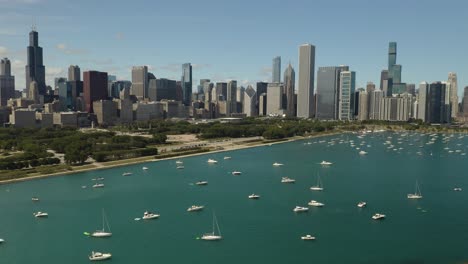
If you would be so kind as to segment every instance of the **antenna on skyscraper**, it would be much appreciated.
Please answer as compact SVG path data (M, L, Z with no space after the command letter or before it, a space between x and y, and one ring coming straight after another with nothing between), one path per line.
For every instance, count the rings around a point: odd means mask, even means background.
M33 16L32 20L32 24L31 29L32 31L36 31L36 26L35 19Z

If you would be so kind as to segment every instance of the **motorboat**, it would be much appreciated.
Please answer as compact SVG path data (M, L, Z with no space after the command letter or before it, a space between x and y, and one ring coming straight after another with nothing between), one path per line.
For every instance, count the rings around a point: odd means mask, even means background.
M44 217L48 217L48 213L44 212L39 212L41 211L34 213L32 214L37 218Z
M125 172L121 175L124 176L129 176L133 174L132 172Z
M176 164L183 164L183 161L178 160L177 159Z
M285 164L275 162L274 164L273 162L273 166L280 167L278 166L282 166Z
M221 233L220 230L215 214L213 212L213 230L211 233L207 233L203 235L202 235L201 239L203 240L210 241L217 241L222 239ZM216 230L218 231L218 234L215 233ZM215 228L216 226L216 229Z
M187 209L188 212L201 211L204 207L205 206L197 205L193 205Z
M145 211L143 216L142 219L146 220L150 219L154 219L159 217L160 216L159 214L155 214L148 211Z
M282 177L281 182L282 183L294 183L295 181L295 180L288 177Z
M110 253L106 253L96 252L92 251L91 255L89 256L89 260L94 261L98 261L110 259L112 256L112 254Z
M366 206L366 202L360 201L362 202L360 202L356 205L361 208L365 207Z
M256 194L252 194L247 197L250 199L259 199L260 197L261 196Z
M305 212L309 210L309 208L307 207L303 207L297 206L292 210L295 212Z
M104 184L102 183L97 183L93 185L93 188L103 188L104 186Z
M146 167L142 167L143 170L148 170L150 168Z
M462 188L457 187L452 190L456 191L462 191Z
M377 213L373 215L372 218L372 219L376 220L380 220L385 218L386 216L383 214Z
M362 150L358 153L361 155L366 155L367 153L367 152Z
M194 184L198 185L206 185L209 183L206 181L199 181Z
M323 207L324 205L324 204L314 200L311 200L308 204L308 205L316 207Z
M233 170L232 175L240 175L243 174L239 171L234 171Z
M91 235L92 237L96 237L101 238L108 237L112 236L112 235L108 221L106 216L104 210L102 210L102 228L103 229L94 231ZM107 226L107 231L106 229Z
M227 156L226 156L222 159L227 160L231 159L231 157Z
M310 235L304 235L306 236L302 236L301 239L304 240L315 240L315 237Z
M324 187L323 189L323 184L321 180L319 173L317 176L317 185L315 185L311 187L310 186L310 190L317 191L323 191Z
M32 201L39 201L39 198L37 197L32 197Z
M419 188L418 182L416 180L415 193L408 194L407 197L409 199L419 199L423 198L423 197Z
M208 159L207 163L211 164L215 164L218 162L216 160L212 159Z
M184 166L177 166L176 169L184 169Z
M2 243L6 240L0 238L0 243Z
M324 161L323 161L319 164L323 166L328 166L334 164L332 162Z

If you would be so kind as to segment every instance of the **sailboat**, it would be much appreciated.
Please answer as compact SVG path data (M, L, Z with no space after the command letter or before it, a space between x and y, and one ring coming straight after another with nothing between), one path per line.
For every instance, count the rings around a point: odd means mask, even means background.
M98 230L92 233L91 236L94 237L108 237L112 236L111 230L105 214L104 209L102 211L103 222L102 225L102 230ZM105 228L105 227L107 226L107 232Z
M422 195L417 181L416 180L415 193L413 194L408 194L407 197L409 199L420 199L424 197Z
M213 229L212 233L208 233L204 234L201 238L202 240L213 241L221 240L222 238L218 223L216 217L214 213L213 214ZM215 224L218 232L218 235L215 234Z
M318 191L323 191L323 186L319 173L317 176L317 185L310 187L311 190Z

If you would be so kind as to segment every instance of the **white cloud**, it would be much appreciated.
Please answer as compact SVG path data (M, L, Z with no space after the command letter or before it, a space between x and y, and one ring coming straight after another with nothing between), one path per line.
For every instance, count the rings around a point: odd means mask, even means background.
M9 52L7 48L2 46L0 46L0 56L6 56Z

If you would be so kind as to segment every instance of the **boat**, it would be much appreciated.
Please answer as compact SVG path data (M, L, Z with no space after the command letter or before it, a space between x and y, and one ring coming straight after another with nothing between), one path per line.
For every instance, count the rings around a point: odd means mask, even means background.
M295 212L305 212L309 210L309 208L307 207L303 207L297 206L292 210Z
M2 243L6 240L0 238L0 243Z
M315 240L315 237L314 237L310 235L304 235L306 236L302 236L301 239L304 240Z
M385 218L386 216L383 214L377 213L373 215L372 218L372 219L376 220L380 220Z
M44 217L48 217L48 213L44 212L42 212L38 211L38 212L32 214L37 218Z
M452 190L456 191L462 191L462 188L457 187Z
M86 189L88 187L84 185L80 187L83 189Z
M280 167L278 166L282 166L285 164L275 162L274 164L273 162L273 166Z
M323 207L324 205L324 204L314 200L311 200L308 204L308 205L316 207Z
M146 167L142 167L143 170L148 170L150 168Z
M247 197L250 199L259 199L260 197L261 196L256 194L252 194Z
M129 176L133 174L132 172L125 172L121 175L124 176Z
M418 182L416 180L415 193L413 194L408 194L407 197L409 199L419 199L423 198L423 197L419 188Z
M104 184L102 183L97 183L92 186L94 188L103 188L104 186Z
M145 211L143 216L142 219L146 220L150 219L154 219L159 217L160 216L159 214L155 214L148 211Z
M32 201L39 201L39 198L37 197L32 197Z
M98 230L92 233L91 236L94 237L108 237L112 236L112 235L109 224L107 220L107 218L105 214L104 210L102 210L102 230ZM105 226L106 228L107 226L107 232L106 230Z
M294 183L295 181L295 180L288 177L282 177L281 182L282 183Z
M334 163L326 161L322 161L320 164L320 165L325 166L331 165Z
M205 206L197 205L193 205L187 209L188 212L201 211L204 207Z
M223 160L228 160L232 158L228 156L227 156L223 158L225 159Z
M110 253L106 253L96 252L92 251L91 255L89 256L89 260L94 261L98 261L110 259L112 256L112 254Z
M366 202L360 201L362 202L360 202L356 205L361 208L365 207L366 206Z
M198 185L206 185L209 183L206 181L199 181L194 184Z
M183 162L179 160L178 161L177 159L176 164L183 164Z
M221 233L220 230L215 214L213 212L213 231L210 233L208 233L204 234L201 238L202 240L211 241L217 241L222 239ZM215 226L216 226L218 233L217 235L215 232Z
M218 162L216 160L212 159L208 159L207 163L211 164L215 164Z
M310 187L310 190L317 191L323 191L324 187L323 189L323 185L319 174L317 174L317 185Z
M358 153L361 155L366 155L367 153L367 152L362 150Z
M177 166L176 169L184 169L184 166Z
M233 170L232 175L240 175L243 174L239 171L234 171Z

